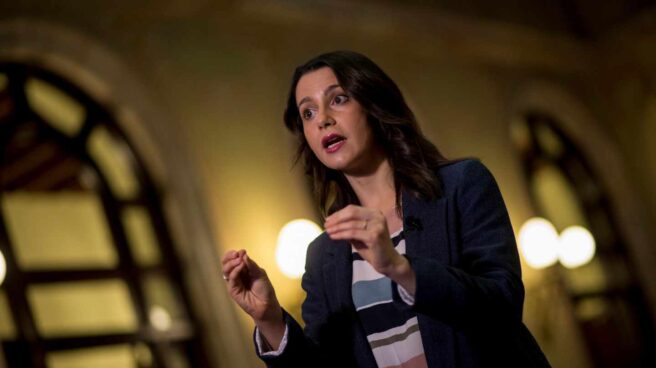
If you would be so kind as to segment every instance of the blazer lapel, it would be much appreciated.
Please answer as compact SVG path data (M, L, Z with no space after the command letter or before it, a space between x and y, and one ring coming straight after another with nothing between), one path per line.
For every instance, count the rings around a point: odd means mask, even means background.
M420 200L404 192L402 195L403 204L404 226L404 231L406 242L406 252L409 256L428 257L435 259L445 264L451 264L449 245L449 239L447 227L447 199L443 197L429 202Z
M323 266L324 278L326 282L327 295L329 299L329 303L333 309L331 313L345 313L350 315L354 356L357 361L359 367L366 368L376 368L375 360L370 348L363 329L359 322L352 298L352 278L353 272L351 258L352 251L350 243L346 241L325 243L328 248L328 258ZM347 335L342 338L348 338Z
M346 241L337 241L324 245L328 247L328 254L330 258L323 266L324 277L326 281L327 294L331 301L336 302L335 307L338 311L349 308L354 308L351 293L352 274L351 253L351 245Z
M448 220L447 216L449 212L447 207L448 199L444 197L428 202L422 201L404 193L403 197L404 231L406 242L406 254L418 258L431 258L445 265L452 265L449 239ZM455 349L454 342L455 336L453 330L446 325L427 316L418 313L417 316L425 354L429 367L445 366L450 367L455 365L454 356ZM436 328L436 325L441 325L441 328Z

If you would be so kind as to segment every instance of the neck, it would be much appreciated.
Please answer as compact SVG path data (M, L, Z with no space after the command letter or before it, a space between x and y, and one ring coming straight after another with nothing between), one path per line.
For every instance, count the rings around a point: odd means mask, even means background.
M396 205L396 190L394 180L393 172L388 160L384 159L379 161L374 167L365 174L355 174L343 173L359 199L361 205L368 208L376 208L386 215L395 209Z

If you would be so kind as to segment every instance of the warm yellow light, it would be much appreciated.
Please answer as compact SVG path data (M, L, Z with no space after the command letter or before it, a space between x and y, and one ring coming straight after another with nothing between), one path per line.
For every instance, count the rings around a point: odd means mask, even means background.
M563 231L560 236L558 248L558 255L560 263L567 268L575 268L587 264L594 256L596 247L594 238L590 232L585 228L580 226L570 226Z
M6 264L5 259L1 251L0 253L0 286L3 283L6 275Z
M155 305L150 308L149 314L149 318L152 325L158 330L162 331L166 331L170 329L172 325L172 318L168 311L162 307L157 305Z
M547 220L542 218L532 218L525 222L521 228L519 234L519 244L524 258L528 265L533 268L538 269L544 268L555 264L558 259L557 249L558 245L558 235L556 230L552 224Z
M278 236L277 247L275 256L277 264L283 274L290 278L298 278L303 275L307 248L310 242L316 238L322 231L320 227L312 221L304 219L297 219L290 222L283 226Z

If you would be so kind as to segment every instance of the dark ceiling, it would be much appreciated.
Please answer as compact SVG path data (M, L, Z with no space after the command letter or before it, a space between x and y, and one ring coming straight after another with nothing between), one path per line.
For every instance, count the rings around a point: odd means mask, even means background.
M496 21L500 21L527 26L548 31L572 35L581 38L596 38L613 29L629 21L645 11L654 7L656 1L652 0L381 0L393 4L402 5L429 10L440 10L465 16Z

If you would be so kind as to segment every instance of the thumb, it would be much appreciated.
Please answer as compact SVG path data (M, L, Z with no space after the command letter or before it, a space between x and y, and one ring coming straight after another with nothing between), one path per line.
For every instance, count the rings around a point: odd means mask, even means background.
M244 260L245 264L248 269L249 273L253 275L257 275L258 276L264 273L264 269L263 269L253 260L246 254L244 254Z

